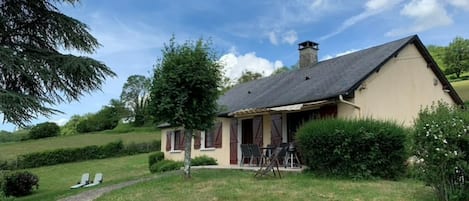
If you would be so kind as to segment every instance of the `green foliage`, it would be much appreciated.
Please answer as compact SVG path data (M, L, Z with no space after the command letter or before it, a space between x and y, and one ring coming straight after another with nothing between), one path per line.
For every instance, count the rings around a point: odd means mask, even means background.
M73 115L67 123L61 127L61 129L60 134L64 136L70 135L74 135L78 134L77 127L77 126L81 120L82 121L86 119L86 118L84 115L83 117L79 115Z
M60 128L56 123L50 122L46 122L38 124L36 126L32 127L30 131L29 132L29 138L32 139L37 139L49 137L53 137L58 136L60 132Z
M77 131L81 133L85 133L97 131L110 130L115 128L118 124L121 118L123 118L126 110L122 102L112 99L109 105L105 106L99 111L95 114L90 116L83 120L79 121L76 127Z
M243 71L241 76L240 77L239 79L238 77L238 84L249 82L255 80L262 78L262 74L261 74L257 72L247 71Z
M221 83L221 68L214 53L213 53L209 43L205 42L201 39L195 42L188 41L183 44L176 44L174 36L162 51L163 57L155 66L153 82L150 94L150 101L149 106L150 112L155 118L156 122L167 122L174 126L178 125L182 125L187 129L205 130L212 127L218 111L217 101L219 94L218 88Z
M155 164L164 159L164 153L160 151L154 153L149 155L148 159L149 167L153 166Z
M132 122L134 126L143 126L146 121L150 120L147 107L148 105L148 100L151 83L151 79L141 75L132 75L128 77L127 81L124 85L120 97L121 101L126 105L126 107L130 108L130 116L128 117L134 118Z
M276 69L273 73L272 71L272 75L282 74L282 73L290 71L290 69L288 67L284 66L283 67Z
M446 72L447 68L445 63L444 60L445 55L448 47L444 46L429 45L428 47L427 45L427 49L432 57L443 72Z
M322 174L358 178L365 178L376 177L394 179L403 174L405 170L404 163L407 157L405 146L406 140L406 131L401 127L389 122L368 119L360 120L324 119L309 122L299 129L296 135L296 141L298 144L305 163L311 170Z
M39 178L35 175L27 171L23 171L19 172L0 172L0 190L6 197L10 196L14 196L16 197L28 195L32 193L34 186L37 190L39 186Z
M76 56L69 54L62 54L60 49L75 50L92 54L99 45L98 41L88 32L88 27L80 21L60 13L56 4L65 2L74 5L79 0L46 0L28 1L4 0L0 5L0 75L0 110L5 121L20 125L23 125L39 115L49 115L61 112L48 106L68 101L78 100L83 95L99 89L107 76L115 76L114 72L104 64L91 58L83 56Z
M48 151L31 153L18 156L17 161L7 162L0 163L3 169L11 169L34 168L44 166L60 164L64 163L107 158L128 155L133 155L141 153L145 153L160 150L160 141L154 141L150 142L136 143L131 143L125 146L122 141L118 141L99 146L94 145L78 148L73 148L59 149Z
M150 166L150 170L152 173L159 172L163 172L175 170L179 170L182 166L183 168L183 163L179 161L166 160L162 160Z
M416 121L414 139L415 143L414 152L417 157L420 161L419 167L425 181L434 188L440 201L458 201L469 200L469 118L469 112L460 109L452 107L442 103L438 103L430 108L426 108L419 113L419 117Z
M444 58L444 62L447 66L445 74L455 74L458 79L462 73L465 72L469 70L469 39L465 39L461 37L456 37L449 45L446 51L445 52Z
M29 139L29 131L19 132L13 132L13 133L5 131L0 131L0 143L10 142L14 142L23 141Z
M193 159L192 158L191 165L196 166L212 165L216 165L218 164L215 158L209 157L205 155L202 156L198 156Z

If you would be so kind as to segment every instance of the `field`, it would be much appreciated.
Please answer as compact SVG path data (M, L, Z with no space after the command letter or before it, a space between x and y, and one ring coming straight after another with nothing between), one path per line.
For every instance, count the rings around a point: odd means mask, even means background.
M459 95L463 100L464 101L469 101L469 80L465 80L463 81L453 82L451 83L452 85L455 89Z
M138 155L116 158L96 160L58 165L31 169L26 169L39 176L39 190L34 191L32 195L16 199L20 201L50 201L78 193L90 189L76 189L72 190L68 188L80 180L82 174L86 172L90 173L91 181L96 173L100 172L104 174L104 180L103 184L91 188L98 188L104 186L137 178L150 176L150 173L148 169L148 154L141 154Z
M135 132L122 134L114 134L107 132L103 132L79 135L54 137L36 140L32 140L20 142L10 143L4 143L0 144L0 160L10 159L14 159L19 155L34 152L38 152L48 150L52 150L61 148L65 148L82 147L92 145L100 145L119 140L119 139L123 140L124 144L132 142L149 142L153 140L160 140L160 130L147 130Z
M397 181L374 180L370 181L359 181L325 178L318 178L311 175L295 173L284 174L284 178L280 179L273 178L263 179L255 179L253 176L254 172L235 170L195 170L191 180L185 180L179 175L163 177L150 181L109 193L98 199L98 201L146 201L155 200L168 201L177 200L181 201L214 200L225 200L229 201L244 200L350 200L396 201L403 200L428 201L433 201L433 195L429 187L425 187L422 183L411 180Z

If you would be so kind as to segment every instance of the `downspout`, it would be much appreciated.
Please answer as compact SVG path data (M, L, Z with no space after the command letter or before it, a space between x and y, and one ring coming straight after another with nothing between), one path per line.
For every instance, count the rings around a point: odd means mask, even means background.
M357 109L358 109L358 116L360 119L361 115L361 107L349 101L344 100L342 95L339 95L339 102L341 102L345 104L349 105Z

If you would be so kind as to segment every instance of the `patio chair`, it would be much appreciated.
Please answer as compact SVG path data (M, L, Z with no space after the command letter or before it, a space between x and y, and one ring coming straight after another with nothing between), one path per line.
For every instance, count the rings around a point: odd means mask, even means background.
M243 166L244 164L245 159L253 157L252 156L251 151L249 145L247 144L242 144L240 145L242 156L240 162L240 166Z
M267 160L265 156L261 151L259 146L256 144L251 144L247 145L249 146L251 153L250 166L252 166L252 162L253 162L255 158L257 161L257 166L261 166L261 164L265 162Z
M95 176L93 182L84 186L85 187L90 187L98 185L103 182L103 175L102 173L99 173L95 174Z
M81 182L80 180L76 185L69 187L72 189L74 189L82 187L88 184L89 182L89 173L84 173L81 178Z
M254 177L260 176L265 176L272 171L274 176L277 176L278 173L279 178L281 178L281 175L279 169L279 163L280 165L279 158L279 154L280 156L281 152L284 152L284 147L283 147L280 146L275 148L265 167L261 166L261 168L255 173ZM276 167L276 171L275 169Z

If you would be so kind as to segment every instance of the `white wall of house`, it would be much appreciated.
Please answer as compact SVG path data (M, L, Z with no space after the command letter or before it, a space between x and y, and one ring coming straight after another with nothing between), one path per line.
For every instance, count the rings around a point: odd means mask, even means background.
M418 115L420 109L440 101L446 102L450 104L456 104L449 94L443 90L443 86L426 62L414 44L409 44L399 52L397 56L390 59L387 63L382 66L380 70L369 77L355 92L355 99L349 100L361 107L360 111L352 106L340 103L338 109L338 116L342 118L360 117L369 117L377 119L390 120L402 125L409 126L413 125L414 120Z

